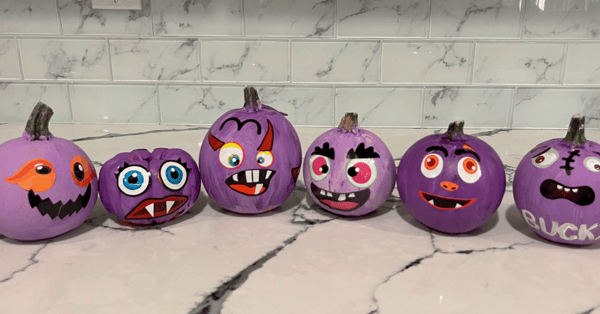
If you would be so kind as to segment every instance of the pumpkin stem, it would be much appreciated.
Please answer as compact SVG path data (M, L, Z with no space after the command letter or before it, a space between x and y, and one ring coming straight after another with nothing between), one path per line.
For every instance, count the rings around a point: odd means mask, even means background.
M464 120L456 120L449 124L448 130L447 131L444 136L444 138L452 141L453 140L463 139L464 135L463 126L464 128Z
M572 116L568 130L568 131L564 139L565 143L572 144L575 146L583 146L587 141L584 134L585 130L585 116L581 114L577 114Z
M51 118L53 114L53 110L48 106L42 102L38 102L38 104L33 109L26 125L25 132L27 134L31 141L37 140L41 140L42 135L47 138L45 139L49 139L53 136L49 130L48 126Z
M248 86L244 88L244 99L245 97L244 109L249 110L247 111L255 112L259 110L260 108L261 103L257 92L256 89L250 86Z
M356 112L347 112L341 120L341 121L338 127L340 129L348 131L352 131L358 127L358 116Z

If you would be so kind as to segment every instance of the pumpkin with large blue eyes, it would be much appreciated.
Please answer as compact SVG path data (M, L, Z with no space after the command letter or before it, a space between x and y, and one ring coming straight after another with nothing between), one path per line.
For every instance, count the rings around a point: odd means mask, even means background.
M463 133L463 120L451 123L446 133L429 135L414 143L403 156L398 168L397 185L401 199L410 214L426 226L439 231L452 234L469 232L482 226L496 211L500 204L505 191L505 176L504 167L498 155L490 145L475 137Z
M123 221L129 224L142 225L162 223L173 219L188 211L194 203L198 197L201 184L199 170L191 156L185 150L158 148L151 153L144 149L135 150L129 153L120 153L105 163L100 172L100 198L106 209Z

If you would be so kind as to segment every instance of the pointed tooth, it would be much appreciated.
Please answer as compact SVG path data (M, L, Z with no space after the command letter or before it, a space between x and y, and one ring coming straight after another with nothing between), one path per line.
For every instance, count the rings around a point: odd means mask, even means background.
M435 205L433 199L429 200L429 202L431 205Z
M329 197L333 197L332 193L331 192L327 192L327 196Z
M174 201L166 201L166 212L169 213L169 212L172 207L174 203Z
M455 206L455 208L460 208L463 206L461 204L457 203Z
M572 189L573 194L574 193L577 193L578 192L578 188L576 188Z
M149 212L152 217L154 217L154 203L151 204L147 206L146 205L146 210Z
M267 170L265 179L268 179L270 176L272 172L271 170Z
M237 173L232 176L232 177L235 182L238 182L238 174Z
M320 195L321 195L325 196L326 194L324 190L320 190Z
M255 195L258 195L260 192L263 186L263 184L260 184L260 183L256 185L255 191Z
M355 196L355 194L353 193L351 193L347 196L350 198L354 198Z
M338 201L345 201L346 199L346 194L340 194L338 198Z
M251 170L247 170L246 172L245 170L246 183L251 183L253 182L252 177L252 172Z
M566 188L565 186L564 190L565 192L569 192L570 190L570 188Z
M258 170L253 170L253 178L254 182L258 182L260 181L259 179L260 171Z
M563 186L559 184L557 184L557 188L558 190L562 190L563 188Z

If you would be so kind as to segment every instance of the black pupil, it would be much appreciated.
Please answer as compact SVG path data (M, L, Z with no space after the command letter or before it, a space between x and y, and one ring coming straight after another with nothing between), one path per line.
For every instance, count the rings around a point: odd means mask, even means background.
M597 164L593 167L597 170L600 170L600 165Z
M170 174L173 179L177 179L179 177L179 173L174 169L171 169L171 174Z
M320 169L322 173L327 173L328 171L329 170L327 165L324 165L320 167Z
M36 168L36 172L43 175L47 174L51 172L51 169L49 167L45 166L39 166Z
M73 172L78 181L83 181L84 177L84 173L82 165L79 163L75 163L73 168Z
M138 182L138 178L137 174L132 174L134 175L129 176L128 181L128 183L133 184L137 184Z
M348 169L348 174L352 177L356 176L358 173L357 169L356 167L352 167Z

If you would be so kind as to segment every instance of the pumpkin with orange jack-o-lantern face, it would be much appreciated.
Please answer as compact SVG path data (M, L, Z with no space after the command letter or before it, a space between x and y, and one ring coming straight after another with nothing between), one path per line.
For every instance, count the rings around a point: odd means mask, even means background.
M0 146L1 160L0 169L0 233L12 238L22 240L36 240L54 237L76 228L88 217L97 199L98 186L96 174L93 164L83 150L70 141L55 137L48 131L48 124L53 111L44 104L39 103L34 109L22 137L10 140Z
M409 213L419 221L430 228L447 233L464 233L480 227L493 215L499 206L505 190L505 176L504 167L498 155L491 146L476 137L464 134L462 129L464 121L452 122L446 133L430 135L418 141L410 147L402 158L398 169L397 184L401 199Z

